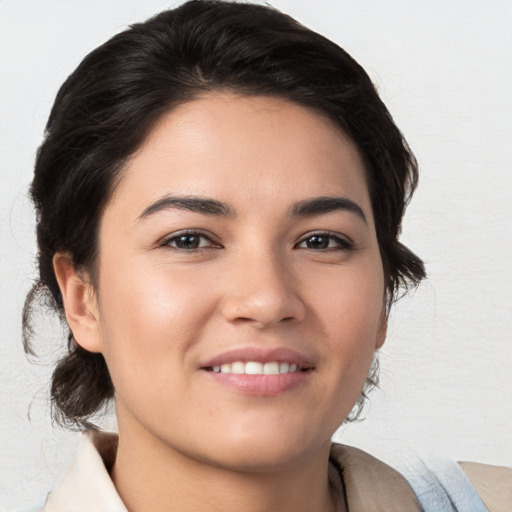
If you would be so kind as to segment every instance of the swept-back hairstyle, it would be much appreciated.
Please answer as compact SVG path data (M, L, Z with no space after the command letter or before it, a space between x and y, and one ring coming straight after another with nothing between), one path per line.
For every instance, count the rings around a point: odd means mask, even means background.
M133 25L90 53L64 83L58 93L47 124L44 140L37 153L34 177L30 191L37 213L37 229L39 278L27 296L23 316L25 351L31 352L31 340L35 337L34 309L37 303L46 305L58 313L66 326L63 304L52 263L56 251L69 254L76 269L86 271L95 285L98 248L98 226L104 208L122 176L124 163L138 149L161 116L177 106L212 91L225 90L244 95L264 95L284 98L317 111L333 120L355 143L364 161L379 246L384 269L388 309L400 289L416 284L425 276L422 261L398 241L403 213L417 182L417 167L415 159L363 68L339 46L271 7L211 0L195 0L159 14L145 22ZM69 331L68 352L58 363L53 375L51 391L55 419L70 426L88 426L87 420L113 396L114 388L102 355L90 353L77 345ZM367 387L375 382L375 373L367 380Z

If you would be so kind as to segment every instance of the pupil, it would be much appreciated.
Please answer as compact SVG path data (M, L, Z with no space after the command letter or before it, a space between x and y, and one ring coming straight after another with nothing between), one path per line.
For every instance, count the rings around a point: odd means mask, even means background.
M186 249L194 249L198 247L199 245L199 237L195 235L184 235L180 237L179 237L177 241L177 244L179 248Z
M308 248L319 249L324 249L328 247L328 238L323 236L313 236L308 239L307 244Z

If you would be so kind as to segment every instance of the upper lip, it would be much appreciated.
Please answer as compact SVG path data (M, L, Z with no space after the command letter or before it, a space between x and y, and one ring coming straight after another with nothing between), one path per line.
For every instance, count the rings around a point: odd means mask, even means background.
M217 355L201 364L201 368L207 368L240 361L246 362L251 361L259 362L263 364L270 362L287 362L306 369L315 367L310 359L297 351L283 347L271 349L266 349L259 347L242 347L226 351Z

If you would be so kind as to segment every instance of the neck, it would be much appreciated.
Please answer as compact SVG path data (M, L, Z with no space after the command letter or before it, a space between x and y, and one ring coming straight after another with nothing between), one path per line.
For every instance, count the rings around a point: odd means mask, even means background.
M313 510L320 512L335 512L336 508L328 478L328 464L329 446L324 447L316 453L282 468L257 471L246 471L223 467L199 460L174 450L157 439L136 433L123 432L120 424L120 436L117 456L112 471L112 478L119 494L130 512L140 512L150 510L185 512L204 510L230 512L265 512L278 510L282 512L309 512Z

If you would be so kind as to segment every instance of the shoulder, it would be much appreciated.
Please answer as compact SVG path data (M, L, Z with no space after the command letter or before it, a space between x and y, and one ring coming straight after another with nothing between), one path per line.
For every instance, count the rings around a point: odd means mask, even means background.
M495 466L472 462L459 462L460 466L473 485L490 512L510 512L512 509L512 468L499 466Z
M331 465L334 461L345 484L348 497L355 493L357 499L361 498L361 503L366 504L369 496L380 502L390 497L403 496L399 501L409 502L407 507L399 510L417 510L411 502L410 497L411 491L423 511L449 510L463 510L497 512L512 512L512 468L495 466L470 462L458 463L452 460L430 456L421 459L415 453L399 455L393 458L392 468L365 452L355 448L341 445L333 444L331 450ZM391 506L388 510L398 510Z

